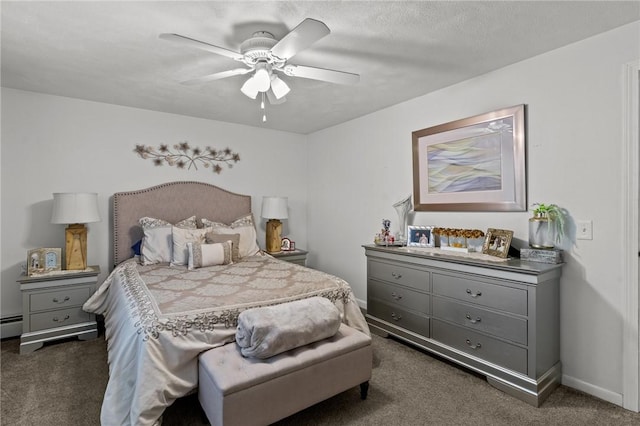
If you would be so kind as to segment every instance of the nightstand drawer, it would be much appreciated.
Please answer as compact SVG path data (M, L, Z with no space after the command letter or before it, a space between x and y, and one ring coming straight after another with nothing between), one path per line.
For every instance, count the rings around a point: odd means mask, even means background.
M523 374L527 374L527 350L523 348L513 345L467 329L449 324L433 319L433 339L469 354Z
M82 305L91 295L91 289L87 287L82 288L69 288L48 292L30 294L29 298L30 302L30 311L32 312L76 306Z
M392 264L375 261L368 261L368 276L374 278L396 284L407 286L426 291L429 291L429 277L430 273L428 271Z
M428 337L429 335L429 318L425 317L409 312L398 307L375 300L368 300L367 309L367 313L379 319L395 325L402 328L413 331L423 336Z
M30 315L30 332L65 326L85 322L92 321L91 314L83 311L81 307L74 307L76 308L71 308L34 314Z
M433 273L433 290L435 294L451 297L462 301L492 308L522 315L527 315L527 291L525 290L462 277Z
M519 318L506 315L472 306L467 304L459 303L439 297L433 297L433 317L443 319L468 328L488 333L492 335L526 345L527 343L527 320L523 318Z
M429 305L429 301L430 295L422 293L402 287L370 279L368 282L368 298L374 298L384 302L391 303L416 311L426 314L430 314Z

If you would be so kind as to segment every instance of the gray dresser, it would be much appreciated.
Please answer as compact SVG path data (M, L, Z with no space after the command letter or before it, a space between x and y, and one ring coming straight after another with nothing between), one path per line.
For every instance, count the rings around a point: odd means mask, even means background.
M18 280L21 289L23 301L23 333L21 337L20 354L28 354L42 347L45 342L77 336L81 341L96 338L98 334L97 324L95 315L86 312L81 308L88 298L94 293L100 271L100 266L90 266L84 271L61 271L56 274L33 276L21 276Z
M389 334L484 375L491 385L537 407L560 382L561 374L559 332L559 281L562 265L527 262L518 260L494 261L475 260L422 249L366 245L367 267L367 320L373 332L385 336Z

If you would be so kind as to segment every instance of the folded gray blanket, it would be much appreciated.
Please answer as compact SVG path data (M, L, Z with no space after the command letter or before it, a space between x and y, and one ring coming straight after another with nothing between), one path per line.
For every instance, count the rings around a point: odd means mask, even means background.
M240 348L243 356L264 359L295 348L301 346L333 336L338 331L341 321L339 309L330 301L322 297L314 297L276 305L251 309L241 312L238 318L238 324L236 334L236 341Z

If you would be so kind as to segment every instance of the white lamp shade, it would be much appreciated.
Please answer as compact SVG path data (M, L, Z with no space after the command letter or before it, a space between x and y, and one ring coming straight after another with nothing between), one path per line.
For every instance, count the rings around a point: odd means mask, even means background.
M261 217L268 219L288 219L287 204L287 197L265 196L267 197L263 197L262 206Z
M53 207L51 223L60 224L69 224L98 222L100 219L97 202L97 193L54 193Z
M288 85L282 80L273 74L271 84L271 88L275 96L278 100L285 96L285 95L289 93L290 89Z
M255 86L259 92L265 92L269 90L271 83L271 78L270 73L266 65L259 62L256 66L256 70L253 79L255 83Z
M255 99L257 95L258 91L257 85L253 76L251 76L243 85L241 88L242 93L243 93L248 97L252 99Z

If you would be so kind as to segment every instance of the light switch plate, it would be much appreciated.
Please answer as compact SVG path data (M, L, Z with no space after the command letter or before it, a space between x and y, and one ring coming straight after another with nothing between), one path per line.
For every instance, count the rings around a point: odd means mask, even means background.
M591 220L577 220L576 223L576 239L583 240L593 240L593 226Z

